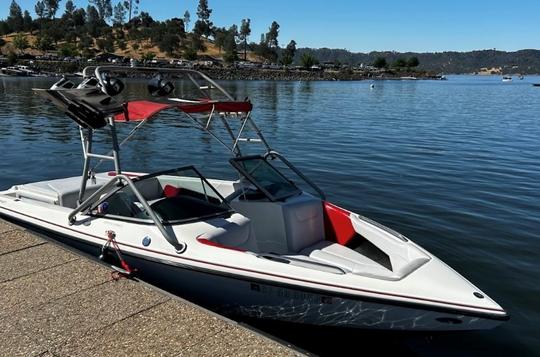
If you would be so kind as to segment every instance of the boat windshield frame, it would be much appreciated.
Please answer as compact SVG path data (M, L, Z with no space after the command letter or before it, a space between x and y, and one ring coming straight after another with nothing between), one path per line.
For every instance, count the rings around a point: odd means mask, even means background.
M290 197L298 195L303 192L296 184L287 178L284 174L268 161L268 156L254 155L232 158L229 161L234 168L252 184L266 196L271 202L279 201L283 201ZM276 173L278 178L280 178L282 182L286 182L293 190L277 195L271 193L267 186L262 184L260 178L257 178L253 173L259 167L249 170L241 163L254 160L260 160L261 162L266 164L272 173ZM278 182L273 183L278 185Z
M214 186L208 181L204 175L192 165L188 165L173 169L164 170L132 178L133 186L126 183L122 183L115 187L97 200L89 204L88 208L85 210L85 214L92 217L103 218L142 224L154 225L155 223L151 217L145 218L140 218L123 216L106 213L104 214L98 213L94 213L98 206L109 199L119 191L126 188L137 191L136 195L138 200L144 199L145 202L140 204L150 207L153 211L152 205L137 188L137 183L156 177L163 176L184 171L190 171L194 173L197 178L201 180L201 186L210 188L220 201L220 205L225 210L216 213L183 219L171 220L167 220L160 216L161 223L168 226L186 224L205 220L211 218L232 214L236 212Z

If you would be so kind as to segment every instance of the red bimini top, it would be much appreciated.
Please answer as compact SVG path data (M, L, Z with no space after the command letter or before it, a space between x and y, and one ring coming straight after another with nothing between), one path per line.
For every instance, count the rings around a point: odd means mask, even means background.
M234 102L204 101L193 103L185 103L181 102L177 103L164 103L141 100L139 101L131 101L124 104L125 112L117 114L113 117L116 122L141 121L150 119L161 111L173 108L186 113L199 113L210 112L213 110L219 112L250 112L252 109L252 104L249 102Z

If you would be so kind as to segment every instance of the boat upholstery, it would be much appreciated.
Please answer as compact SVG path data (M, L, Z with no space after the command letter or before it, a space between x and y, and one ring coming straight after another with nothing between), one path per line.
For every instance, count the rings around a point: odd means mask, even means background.
M289 251L297 252L320 241L324 240L324 221L321 200L306 194L295 197L282 206L286 237Z
M386 268L367 257L349 248L333 242L327 241L321 241L301 251L300 253L311 258L316 261L339 267L348 273L391 280L396 280L401 277L395 272Z
M252 226L249 219L242 215L238 214L235 214L227 220L223 220L221 225L217 226L211 230L198 237L200 239L204 239L216 243L220 246L225 247L238 248L242 250L252 251L254 252L258 251L257 243L254 235L252 231Z
M270 252L280 254L293 254L324 239L324 233L323 214L321 200L303 192L303 194L289 198L283 202L257 201L247 201L236 199L230 205L238 212L249 218L252 222L258 246L260 252Z
M388 280L399 280L412 272L427 262L431 259L417 247L406 242L398 242L393 238L394 242L385 242L386 237L382 235L376 236L368 235L370 242L374 244L388 255L391 261L391 270L380 264L367 256L340 244L329 241L322 241L315 244L302 250L300 254L316 261L338 267L349 273Z
M18 198L25 198L62 206L72 208L76 207L81 184L80 177L74 177L70 178L58 179L26 184L15 186L15 196ZM92 180L88 180L85 195L85 199L93 193L110 180L110 178L96 175L95 184Z

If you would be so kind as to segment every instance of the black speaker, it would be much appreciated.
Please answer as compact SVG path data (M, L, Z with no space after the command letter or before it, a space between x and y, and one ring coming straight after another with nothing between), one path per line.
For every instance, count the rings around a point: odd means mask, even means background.
M155 97L162 97L170 95L174 90L175 88L171 81L161 79L163 78L159 75L150 80L148 84L148 90L151 95Z
M123 82L122 81L107 74L106 73L103 77L104 89L105 93L109 95L110 96L115 96L119 94L124 90L125 86Z

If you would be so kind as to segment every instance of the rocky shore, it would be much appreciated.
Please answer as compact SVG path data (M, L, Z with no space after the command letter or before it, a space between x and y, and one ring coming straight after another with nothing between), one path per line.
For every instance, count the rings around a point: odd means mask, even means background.
M286 70L256 69L215 68L214 68L205 68L200 70L212 78L220 80L266 80L289 81L344 81L367 80L400 79L403 77L407 77L419 79L440 79L439 77L423 71L403 71L397 72L388 70L379 72L346 70L330 71Z
M219 80L265 80L288 81L327 81L376 80L399 79L408 78L413 79L440 79L440 77L424 71L397 71L393 70L373 71L364 70L364 71L347 69L337 70L315 70L281 69L245 68L215 67L199 67L194 68L203 72L212 78ZM51 61L20 61L20 64L27 65L37 72L54 76L74 74L83 70L87 63L82 63ZM110 65L108 62L101 65Z

